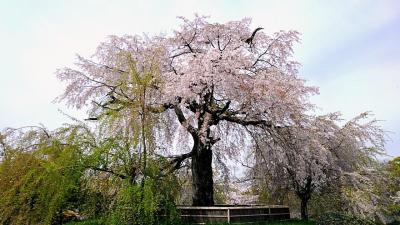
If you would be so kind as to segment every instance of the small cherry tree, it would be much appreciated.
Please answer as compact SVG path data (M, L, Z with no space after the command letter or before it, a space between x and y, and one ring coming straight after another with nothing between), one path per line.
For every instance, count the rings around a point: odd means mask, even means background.
M304 120L299 124L281 128L271 135L269 139L258 140L258 144L264 146L254 152L255 164L252 171L254 176L260 178L261 184L265 183L265 174L272 176L280 174L275 180L285 179L301 202L301 206L300 210L302 219L308 219L308 214L307 205L313 193L317 192L331 184L338 184L342 178L357 171L370 167L376 154L384 153L385 133L377 124L376 120L368 118L369 113L363 113L349 121L342 126L339 125L341 121L339 113L332 113L327 115L315 117L310 117Z

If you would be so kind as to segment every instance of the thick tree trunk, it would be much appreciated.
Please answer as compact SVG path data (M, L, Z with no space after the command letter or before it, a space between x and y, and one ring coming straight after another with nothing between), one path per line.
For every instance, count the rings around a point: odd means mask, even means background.
M193 206L210 206L214 205L213 192L213 182L212 159L212 152L210 147L195 143L195 150L192 156L192 180L193 178L192 186L193 196L192 194Z
M204 98L204 105L194 105L190 110L198 112L198 119L196 128L187 121L184 114L179 106L175 106L174 109L179 121L187 130L191 134L194 144L191 152L192 190L192 202L193 206L210 206L214 205L213 192L213 181L212 158L212 147L218 140L214 139L211 134L211 126L217 124L219 120L216 120L215 115L210 113L207 107L212 105L212 98L210 98L211 94L207 94Z
M308 208L307 206L308 202L311 198L311 194L313 190L312 180L311 176L307 176L309 177L306 177L306 181L305 185L301 186L300 187L299 182L295 182L294 187L296 189L296 193L297 197L301 200L300 213L301 211L301 219L304 220L308 220Z
M305 197L302 197L301 200L301 219L304 220L308 220L308 210L307 206L309 198Z

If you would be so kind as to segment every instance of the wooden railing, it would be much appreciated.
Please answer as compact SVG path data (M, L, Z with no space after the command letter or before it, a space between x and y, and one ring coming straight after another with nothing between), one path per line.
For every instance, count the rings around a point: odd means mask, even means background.
M178 209L180 212L182 220L186 222L195 224L216 223L222 223L226 222L231 223L253 223L262 221L275 220L283 220L290 219L290 212L288 206L276 205L248 205L244 206L234 205L216 205L218 206L206 207L184 206L178 206Z

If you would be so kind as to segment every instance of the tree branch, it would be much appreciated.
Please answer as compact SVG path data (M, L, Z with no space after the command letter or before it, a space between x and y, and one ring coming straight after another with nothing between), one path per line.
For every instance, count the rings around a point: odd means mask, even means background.
M275 127L270 121L262 120L250 120L242 119L232 116L225 115L221 115L220 118L221 120L225 120L226 121L236 123L245 126L249 126L249 125L266 127L271 128Z
M168 165L161 168L161 171L164 172L166 169L166 172L165 173L161 173L157 176L158 179L164 177L173 172L182 168L183 167L182 164L185 160L192 157L192 152L187 153L176 156L171 156L166 158L173 158L169 163ZM165 158L165 156L158 155L161 157Z
M100 168L92 166L89 166L86 168L91 169L97 171L106 172L116 176L122 179L126 179L129 177L123 174L118 173L110 169L102 168Z
M174 108L174 105L170 103L165 103L165 104L158 106L147 106L147 110L153 113L161 113L166 111L166 110Z
M170 164L174 167L172 167L173 170L177 170L181 168L182 166L183 161L187 159L187 158L191 158L192 156L192 152L188 152L190 153L186 153L178 156L174 156L172 157L175 159L171 160Z
M197 136L198 135L197 132L196 128L195 128L191 125L189 123L185 117L180 107L178 106L174 106L174 110L178 118L178 120L181 124L182 126L186 128L189 133L193 136Z
M217 114L218 116L226 112L228 109L230 105L231 101L229 100L224 106L222 109L218 110L217 109Z

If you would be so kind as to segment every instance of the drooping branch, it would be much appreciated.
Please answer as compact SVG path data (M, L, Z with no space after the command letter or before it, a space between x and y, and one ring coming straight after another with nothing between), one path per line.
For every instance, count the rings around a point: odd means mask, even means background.
M129 177L123 174L118 173L110 169L105 168L101 168L93 166L87 166L87 169L91 169L97 171L106 172L118 177L122 179L126 179Z
M120 68L116 68L102 63L96 62L95 61L84 58L78 55L78 59L79 59L87 63L89 63L95 66L97 66L103 68L112 72L118 72L119 74L123 74L128 72ZM99 83L108 86L108 85L103 82L102 82L89 78L91 80L97 83Z

